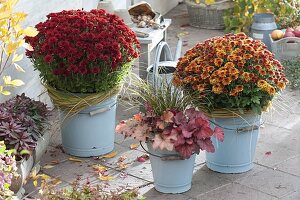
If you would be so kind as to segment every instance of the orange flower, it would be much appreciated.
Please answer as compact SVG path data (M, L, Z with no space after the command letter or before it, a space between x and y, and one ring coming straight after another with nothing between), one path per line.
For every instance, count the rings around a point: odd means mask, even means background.
M223 58L226 56L226 52L223 50L219 50L221 51L217 51L216 55L218 56L216 57Z
M219 84L217 85L213 85L212 90L213 93L217 94L221 94L222 93L224 88Z
M243 91L244 87L243 85L237 85L234 90L237 90L235 91L239 92Z
M172 81L175 86L181 86L182 84L182 83L181 79L177 76L173 76L173 81Z
M204 72L200 75L202 79L206 79L210 77L210 74L208 72Z
M223 66L226 68L230 68L234 67L234 63L232 62L228 62Z
M229 85L231 83L232 79L230 77L226 77L222 80L222 84L225 85Z
M238 94L236 90L231 90L229 93L230 96L237 96Z
M270 86L272 87L268 87L267 90L268 94L273 96L274 94L275 96L276 91L274 87Z
M240 61L244 59L240 56L234 56L234 61Z
M264 80L259 80L257 83L257 85L259 88L266 89L264 88L268 87L268 83Z
M244 54L244 56L242 56L246 59L250 59L254 57L250 54Z
M214 60L214 64L219 67L220 66L222 65L223 61L223 59L219 58L215 58Z
M266 75L268 73L264 70L259 70L259 73L262 75Z
M233 55L228 55L227 58L227 60L232 61L230 62L234 61L235 56Z
M199 84L197 85L197 89L199 92L203 92L205 90L206 86L205 84Z
M239 72L239 70L233 67L234 68L229 68L228 70L230 74L238 74Z
M214 68L213 66L208 66L207 68L206 66L206 71L211 72L215 69Z
M285 87L286 86L284 82L278 82L277 85L280 89L284 89Z

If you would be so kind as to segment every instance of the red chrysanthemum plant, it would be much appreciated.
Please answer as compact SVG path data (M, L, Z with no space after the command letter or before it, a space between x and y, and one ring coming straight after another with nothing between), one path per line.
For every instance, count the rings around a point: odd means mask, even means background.
M174 85L183 89L185 93L194 92L199 93L197 98L203 109L209 112L220 109L227 110L232 110L243 113L243 111L260 113L271 105L271 101L277 93L284 89L288 82L284 73L284 68L280 62L274 58L274 56L261 41L250 38L243 33L236 34L227 34L222 37L215 37L198 44L194 47L186 52L184 56L179 59L173 81Z
M57 90L75 93L106 93L119 86L131 67L132 61L139 56L138 49L140 45L134 32L125 24L123 20L114 14L110 14L101 9L88 11L78 10L63 11L47 15L47 20L36 25L36 27L39 32L37 36L31 38L27 37L26 41L34 48L33 51L27 51L27 56L31 58L35 68L39 71L43 83Z
M141 98L131 98L131 104L136 99L137 105L143 105L145 112L136 114L135 113L134 117L125 121L121 121L116 128L116 132L120 134L124 134L125 137L132 137L140 141L151 142L153 149L158 149L171 151L176 150L183 159L187 159L194 153L199 153L201 149L211 153L215 151L211 138L212 137L216 137L219 141L223 141L224 137L223 130L217 126L214 130L210 127L208 118L200 111L188 107L193 97L188 95L183 96L179 90L173 88L169 85L165 83L159 88L154 88L143 82L139 84L133 84L136 86L131 92L131 97L139 97Z

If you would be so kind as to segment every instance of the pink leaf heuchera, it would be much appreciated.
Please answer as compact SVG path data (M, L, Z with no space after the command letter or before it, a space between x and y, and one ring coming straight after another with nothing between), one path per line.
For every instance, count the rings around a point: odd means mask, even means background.
M213 131L211 128L207 117L203 113L192 108L185 110L185 112L173 110L167 110L160 116L154 114L154 112L148 104L146 114L137 114L131 120L123 121L116 127L116 132L124 134L126 136L131 136L141 141L151 141L154 149L165 149L171 151L174 149L184 158L189 158L192 154L201 150L204 150L208 152L214 152L215 149L211 140L212 135L220 141L224 141L224 134L222 128L216 127Z

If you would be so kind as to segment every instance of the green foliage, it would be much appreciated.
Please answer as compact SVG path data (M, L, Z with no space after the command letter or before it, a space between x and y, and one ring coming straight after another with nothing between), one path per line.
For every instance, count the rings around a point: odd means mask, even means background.
M277 24L280 28L294 27L295 26L300 25L300 2L297 0L233 0L234 4L233 14L230 10L225 13L224 20L226 28L226 31L231 32L231 31L236 32L242 32L249 33L251 25L253 21L253 17L255 13L259 13L266 12L274 13Z
M283 63L285 67L285 72L287 77L290 82L292 88L295 89L300 89L300 57L296 57L296 58L288 60L284 60Z

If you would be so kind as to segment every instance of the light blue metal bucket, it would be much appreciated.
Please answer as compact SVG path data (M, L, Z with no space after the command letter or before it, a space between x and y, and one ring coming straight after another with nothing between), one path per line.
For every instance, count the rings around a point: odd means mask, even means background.
M261 119L260 115L255 115L251 116L245 116L233 118L215 118L211 119L213 128L216 124L224 129L224 141L220 142L214 137L212 137L213 144L215 148L215 153L210 153L206 152L206 163L208 168L214 171L224 173L240 173L248 171L253 168L253 163L258 136Z
M65 119L61 125L62 143L65 152L71 155L82 157L87 157L103 155L112 151L114 147L115 130L116 112L116 105L117 97L115 96L103 102L85 109L80 112L74 116ZM63 112L62 114L63 118L64 116Z
M194 154L188 159L182 160L178 159L178 154L176 151L158 150L152 150L151 144L147 143L149 154L150 152L150 159L152 170L154 181L154 186L157 191L164 193L173 193L173 194L186 192L191 188L191 184L192 180L194 166L196 155Z

